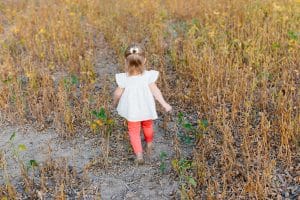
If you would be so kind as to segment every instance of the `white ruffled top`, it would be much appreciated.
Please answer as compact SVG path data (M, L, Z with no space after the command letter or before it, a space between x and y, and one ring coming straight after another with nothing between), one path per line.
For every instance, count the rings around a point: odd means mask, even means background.
M157 115L154 98L149 88L149 84L154 83L157 79L160 72L153 70L148 71L146 69L141 75L130 76L126 73L122 73L116 74L116 81L119 87L125 89L119 101L117 108L118 114L125 118L129 121L135 122L136 121L142 121L152 119L156 119Z

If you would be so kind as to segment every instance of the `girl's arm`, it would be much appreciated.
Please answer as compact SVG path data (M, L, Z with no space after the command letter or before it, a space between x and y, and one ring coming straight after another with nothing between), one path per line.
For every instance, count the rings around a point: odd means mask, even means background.
M165 108L166 112L168 112L172 110L172 108L164 99L161 92L155 83L151 83L149 86L152 93L156 100Z
M124 88L117 87L115 91L114 90L114 94L113 97L114 95L113 100L113 106L116 107L119 101L119 100L123 93L124 89Z

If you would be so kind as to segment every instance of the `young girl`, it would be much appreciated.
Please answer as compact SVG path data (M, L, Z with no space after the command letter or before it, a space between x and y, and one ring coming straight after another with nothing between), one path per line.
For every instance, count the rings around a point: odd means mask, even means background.
M144 162L143 157L143 151L141 141L140 130L142 125L145 140L147 144L147 152L150 153L152 148L153 134L153 120L157 118L154 97L164 108L168 113L172 108L164 99L160 91L155 83L160 72L153 70L147 71L145 68L146 59L144 50L139 46L134 44L129 46L126 50L124 55L125 57L125 61L126 73L122 73L116 74L116 81L118 86L114 93L114 104L117 108L118 114L125 118L128 123L128 128L131 144L136 155L136 163L141 164Z

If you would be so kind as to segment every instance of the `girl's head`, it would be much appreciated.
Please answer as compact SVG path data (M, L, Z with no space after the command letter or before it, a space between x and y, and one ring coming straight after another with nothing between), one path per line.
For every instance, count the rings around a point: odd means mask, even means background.
M141 74L144 72L145 68L144 66L146 61L145 54L145 53L141 46L134 44L132 44L126 48L124 55L125 56L126 70L129 74L130 75L134 75Z

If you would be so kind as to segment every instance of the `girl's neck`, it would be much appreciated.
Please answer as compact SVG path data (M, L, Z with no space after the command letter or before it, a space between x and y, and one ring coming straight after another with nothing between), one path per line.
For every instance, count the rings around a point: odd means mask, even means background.
M130 74L130 76L136 76L142 74L138 72L133 72L135 73Z
M137 71L135 71L131 73L127 73L129 77L130 76L137 76L143 74Z

